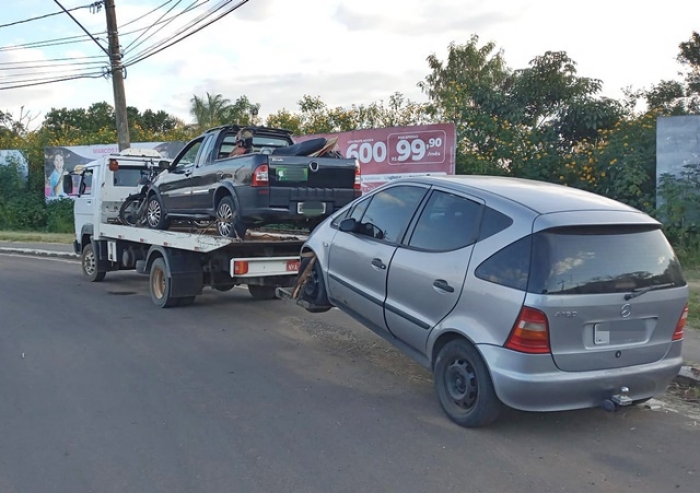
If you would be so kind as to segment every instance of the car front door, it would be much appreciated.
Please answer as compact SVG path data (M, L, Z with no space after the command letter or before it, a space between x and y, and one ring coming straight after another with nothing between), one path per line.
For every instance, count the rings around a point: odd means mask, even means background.
M170 212L184 212L192 209L191 198L192 183L191 182L191 176L194 170L196 158L202 144L203 138L200 138L189 143L178 155L167 172L160 177L158 186L163 202L165 209Z
M442 190L433 190L403 244L395 253L388 273L385 315L388 329L397 338L423 353L425 348L430 329L439 323L453 309L461 294L474 244L478 236L482 205L477 201Z
M421 201L427 192L427 187L416 185L399 185L382 190L359 202L348 217L356 220L356 228L351 232L340 231L335 236L329 252L328 267L328 288L329 296L335 304L374 330L380 332L386 332L387 328L384 319L384 303L386 295L387 273L398 244L402 237Z
M196 159L195 167L190 180L191 186L191 203L194 210L200 212L205 212L213 208L213 194L216 183L219 181L220 169L213 165L213 159L217 156L212 156L212 152L216 138L214 133L206 137L201 147L201 151Z

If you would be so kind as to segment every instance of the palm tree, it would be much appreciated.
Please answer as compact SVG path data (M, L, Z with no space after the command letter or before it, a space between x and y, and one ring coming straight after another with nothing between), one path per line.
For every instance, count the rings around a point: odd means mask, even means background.
M212 95L207 92L205 97L201 98L195 95L190 99L190 114L194 117L196 126L203 130L220 125L226 120L231 108L231 104L230 100L225 98L220 94Z

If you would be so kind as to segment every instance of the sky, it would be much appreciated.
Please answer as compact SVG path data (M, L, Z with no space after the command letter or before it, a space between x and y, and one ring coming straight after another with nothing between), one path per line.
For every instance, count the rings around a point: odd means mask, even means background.
M243 95L261 106L261 118L284 108L295 112L303 95L318 96L331 107L385 101L396 91L415 101L426 101L417 84L429 73L427 57L433 54L444 60L450 42L464 43L477 34L481 44L493 40L512 69L524 68L535 57L549 51L565 51L577 64L579 75L603 80L603 95L620 99L624 87L645 88L663 79L679 79L678 45L700 29L700 0L668 0L657 3L622 0L590 0L583 2L544 0L293 0L249 0L236 10L180 42L128 67L125 85L127 104L141 109L164 110L187 122L193 121L188 109L193 95L220 94L232 101ZM36 117L32 125L36 127L51 108L86 108L96 102L114 103L111 80L101 76L22 88L9 88L18 82L86 73L101 74L108 60L101 48L86 36L64 40L81 42L42 47L26 47L30 43L85 34L66 13L41 19L0 28L0 110L18 117L22 111ZM115 0L120 42L126 60L183 30L184 26L226 0ZM55 0L1 0L0 25L61 11ZM81 8L70 13L106 46L105 12ZM95 0L59 0L66 9L88 5ZM60 62L46 61L59 58L72 59ZM144 28L174 18L148 30ZM239 0L226 4L233 7Z

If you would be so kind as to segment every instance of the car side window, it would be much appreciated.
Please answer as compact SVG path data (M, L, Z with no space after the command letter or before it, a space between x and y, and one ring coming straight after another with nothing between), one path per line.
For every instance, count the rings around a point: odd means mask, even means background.
M82 175L80 182L78 196L92 196L92 186L93 170L85 170Z
M482 206L478 203L471 200L441 191L434 191L431 195L425 208L424 208L408 243L408 247L431 251L450 251L465 247L475 242L479 231L479 222Z
M522 291L526 291L528 284L531 259L532 245L532 236L527 236L502 249L483 262L475 271L475 276L480 279L502 285L514 288Z
M362 215L356 230L357 233L390 243L400 242L400 238L426 193L426 188L411 186L395 186L377 193L373 196L366 206L362 204L357 205L367 207L365 211L360 211L358 206L350 216L357 220L357 216Z
M176 169L180 169L190 165L194 164L199 150L202 144L203 140L201 139L190 144L189 146L178 162L175 164Z

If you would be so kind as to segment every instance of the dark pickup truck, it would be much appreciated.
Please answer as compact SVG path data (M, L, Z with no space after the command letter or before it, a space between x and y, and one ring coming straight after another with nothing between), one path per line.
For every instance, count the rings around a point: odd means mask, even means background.
M215 220L219 235L244 238L247 228L276 224L313 228L328 216L361 195L359 163L354 159L345 159L332 149L333 143L322 138L308 140L295 145L290 131L259 126L227 125L210 129L187 144L174 159L170 166L156 177L149 192L146 213L147 225L154 229L166 229L172 220L208 221Z

